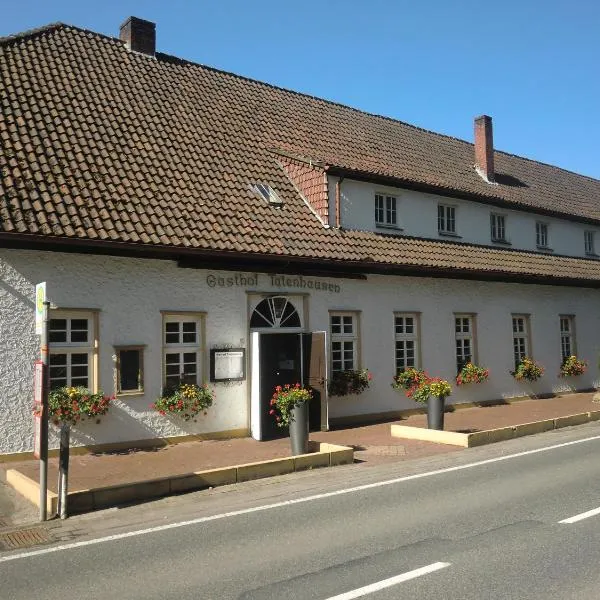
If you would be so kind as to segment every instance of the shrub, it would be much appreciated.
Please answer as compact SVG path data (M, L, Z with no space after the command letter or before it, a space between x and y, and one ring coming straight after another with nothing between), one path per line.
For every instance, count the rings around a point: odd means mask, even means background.
M111 401L114 400L114 396L106 396L101 390L97 393L92 393L88 388L81 386L75 387L62 387L50 391L48 395L48 401L49 417L56 426L62 423L71 425L75 425L80 421L86 419L92 419L99 423L100 421L99 417L105 415L109 410Z
M181 382L178 386L166 389L162 396L153 403L150 407L163 415L175 415L180 417L187 421L194 420L201 411L206 415L206 410L213 404L214 398L214 392L205 384L201 386L194 384L189 384Z
M451 395L452 389L448 381L438 378L428 378L420 382L414 384L413 387L408 390L406 396L420 403L426 403L430 396L445 397Z
M456 385L463 385L471 383L481 383L487 380L489 376L489 370L471 363L467 363L459 372L456 378Z
M525 380L533 382L541 378L544 372L544 368L529 357L524 357L518 364L515 370L510 372L513 377L518 381Z
M559 375L561 377L577 376L583 374L587 369L587 362L579 359L574 355L572 355L564 358L560 368Z
M344 396L352 394L359 394L369 387L373 375L366 369L360 370L348 370L333 373L328 389L330 396Z
M416 384L423 383L428 377L425 371L411 367L404 370L395 376L391 385L394 389L408 391Z

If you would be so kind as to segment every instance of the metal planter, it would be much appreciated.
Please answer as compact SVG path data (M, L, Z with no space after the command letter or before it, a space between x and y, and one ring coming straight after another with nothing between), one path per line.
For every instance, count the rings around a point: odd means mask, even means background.
M444 421L445 397L441 396L429 396L427 404L427 420L429 429L440 430L444 430Z
M303 402L298 404L291 409L289 427L292 455L308 454L309 424L309 409L308 402Z

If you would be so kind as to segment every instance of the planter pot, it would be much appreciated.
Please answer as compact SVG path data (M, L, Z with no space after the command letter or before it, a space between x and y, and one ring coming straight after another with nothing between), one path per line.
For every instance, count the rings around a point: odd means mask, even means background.
M309 409L308 402L302 402L294 407L291 411L289 427L292 455L308 454L309 422Z
M427 404L427 420L429 429L440 430L444 430L444 419L445 397L429 396Z

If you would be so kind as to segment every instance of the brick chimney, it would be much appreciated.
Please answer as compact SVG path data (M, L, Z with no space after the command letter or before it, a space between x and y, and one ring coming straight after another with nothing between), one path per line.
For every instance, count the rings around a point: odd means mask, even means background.
M486 115L482 115L475 118L474 123L475 151L475 168L482 178L488 182L493 183L495 179L494 166L494 156L493 135L492 118Z
M144 54L151 56L155 56L156 38L156 24L130 15L123 23L120 27L120 39L125 42L128 49L132 51Z

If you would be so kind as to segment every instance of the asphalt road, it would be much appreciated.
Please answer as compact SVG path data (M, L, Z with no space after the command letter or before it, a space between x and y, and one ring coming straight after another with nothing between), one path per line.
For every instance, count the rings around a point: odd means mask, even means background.
M600 424L566 432L449 455L420 465L344 471L334 475L321 471L257 486L239 487L232 494L193 495L184 500L169 500L170 512L159 515L148 505L130 513L134 521L147 512L146 529L138 523L133 532L123 524L123 513L118 527L113 512L73 521L81 535L57 549L0 554L0 599L11 599L211 599L241 598L247 600L283 599L349 600L353 598L382 599L595 599L600 598L600 513L569 523L559 522L600 507Z

